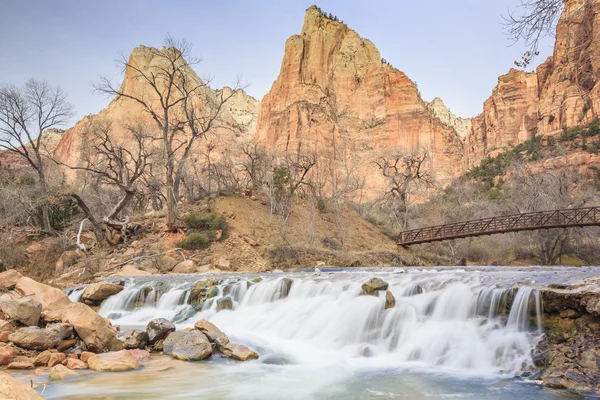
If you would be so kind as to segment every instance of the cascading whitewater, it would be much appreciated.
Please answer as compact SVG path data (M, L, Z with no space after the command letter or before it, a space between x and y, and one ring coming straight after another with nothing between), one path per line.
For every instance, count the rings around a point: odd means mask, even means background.
M541 306L538 291L528 286L500 288L494 283L483 283L478 274L458 270L446 271L425 270L400 273L375 274L386 281L397 302L394 308L385 310L385 291L376 296L363 295L361 286L373 273L271 274L256 282L249 276L221 278L212 289L210 297L196 304L190 295L198 276L187 281L171 282L164 280L140 282L129 281L123 291L107 300L100 309L100 314L123 326L141 328L151 319L161 317L172 320L184 328L199 319L209 319L231 336L261 350L261 354L274 354L290 363L305 363L320 357L351 362L359 359L364 363L375 362L379 365L410 365L472 371L480 373L517 373L532 367L531 352L540 336L539 325ZM220 310L219 299L231 298L232 310Z

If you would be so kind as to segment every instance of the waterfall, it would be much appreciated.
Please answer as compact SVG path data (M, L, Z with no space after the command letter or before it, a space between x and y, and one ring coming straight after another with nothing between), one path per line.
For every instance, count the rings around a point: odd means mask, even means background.
M257 275L217 277L215 282L208 282L207 297L200 302L194 302L193 290L195 281L160 278L154 281L128 282L124 290L105 301L99 312L123 327L143 328L150 319L162 317L177 323L180 329L191 326L197 319L209 319L232 337L241 338L264 353L284 355L288 359L301 363L324 357L337 360L363 359L363 363L375 362L381 365L414 365L422 367L472 371L480 373L516 373L532 367L531 353L540 335L541 302L539 292L535 288L522 285L517 288L496 282L483 282L481 274L459 270L444 271L421 270L375 273L389 284L389 289L396 298L395 308L385 309L385 291L376 296L363 295L361 287L374 273L360 272L267 274L256 280ZM220 309L220 301L230 299L230 309ZM197 276L198 281L208 278Z

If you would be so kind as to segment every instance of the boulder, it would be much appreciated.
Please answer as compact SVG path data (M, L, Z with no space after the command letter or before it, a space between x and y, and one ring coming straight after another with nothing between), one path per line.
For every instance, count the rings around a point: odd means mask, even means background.
M379 278L373 278L363 284L362 287L364 293L368 295L376 295L376 292L381 291L387 290L389 285L388 284L388 283L384 281Z
M197 361L205 359L211 356L212 352L212 347L207 337L203 333L198 330L193 330L192 332L188 332L174 344L171 354L172 357L180 360L189 361Z
M59 336L61 341L69 338L73 337L74 333L73 326L67 323L53 323L47 325L45 329L50 333L55 334Z
M89 366L85 362L75 358L68 358L66 361L66 367L72 370L83 369L87 369L88 367Z
M153 344L160 340L164 340L170 332L176 331L175 325L168 320L163 318L158 318L150 321L146 327L146 331L148 335L148 343Z
M73 265L78 262L82 258L78 251L70 250L66 250L68 251L63 252L57 261L55 265L55 271L59 274L63 273L64 269L69 267Z
M7 369L24 370L36 369L33 363L25 361L13 361L7 365Z
M173 273L190 274L196 272L197 265L196 264L193 260L187 260L177 264L172 270Z
M78 339L67 339L65 340L61 340L56 349L61 352L70 349L75 346L76 346L79 341Z
M80 375L76 372L61 364L58 364L51 368L49 375L49 378L53 380L62 380L75 376L76 376Z
M224 357L229 358L233 358L237 360L244 361L258 359L258 354L247 347L240 344L228 343L228 344L219 348Z
M125 349L141 349L145 348L148 341L148 335L145 331L135 330L131 330L123 332L119 338L123 343Z
M85 289L81 297L82 301L89 305L99 305L105 300L109 297L122 291L124 287L120 285L111 283L99 282L100 283L89 284Z
M226 297L219 298L217 301L217 309L218 311L223 310L232 310L233 308L233 301L231 297L229 296L224 296Z
M0 311L6 319L17 321L27 326L37 326L39 322L42 309L41 303L28 296L15 299L10 299L3 296L0 300Z
M63 317L63 322L71 324L78 335L84 342L89 350L96 352L105 351L114 351L121 350L123 346L122 342L117 339L115 332L105 320L88 306L82 303L72 303L64 310Z
M6 347L2 346L4 347L0 347L0 366L6 365L10 364L13 360L13 352L10 348Z
M9 290L13 290L15 287L18 280L22 278L22 274L17 271L13 269L8 270L0 273L0 289Z
M176 342L183 338L186 334L188 332L182 331L175 331L170 333L169 333L167 337L164 340L162 344L162 350L165 354L170 355L171 355L172 350Z
M139 363L133 355L127 350L120 350L122 351L111 352L100 354L96 354L92 356L87 360L89 368L93 370L100 371L118 372L136 369L139 367Z
M80 360L84 362L87 362L89 358L90 357L96 354L91 352L85 351L83 351L80 356Z
M387 309L394 308L396 300L391 291L387 290L389 291L386 291L385 300L385 309Z
M4 400L44 400L44 398L28 385L6 373L0 371L0 398Z
M173 318L173 323L181 323L188 320L189 319L196 315L196 310L191 306L187 305L179 311Z
M49 323L58 322L62 322L63 313L63 309L56 309L58 310L54 310L42 311L41 316L42 321L47 324Z
M178 261L174 258L167 255L164 255L158 259L158 266L160 271L163 272L169 272L173 270L174 268L178 263Z
M200 331L212 342L220 346L224 346L228 344L229 340L226 334L224 333L213 324L206 320L199 320L194 324L194 328Z
M38 355L34 361L34 365L39 366L43 366L48 365L51 355L56 353L56 351L50 350L45 350Z
M9 335L9 341L18 346L25 349L42 351L56 347L62 339L59 333L51 330L31 326L33 327L28 327L22 328Z
M136 360L141 361L149 359L150 355L149 351L138 349L132 349L127 351L131 352L130 353Z
M229 270L231 269L231 265L230 261L223 257L219 257L214 263L214 267L219 269L222 270Z
M60 353L56 352L58 353L52 353L49 358L49 360L47 364L49 367L53 367L56 365L62 364L66 359L67 358L65 354L64 353Z
M22 277L17 282L15 286L15 291L22 296L30 296L35 300L42 304L42 311L62 309L70 305L71 301L65 293L58 289L37 282L27 277Z
M6 332L11 333L16 331L20 327L13 321L0 320L0 332Z

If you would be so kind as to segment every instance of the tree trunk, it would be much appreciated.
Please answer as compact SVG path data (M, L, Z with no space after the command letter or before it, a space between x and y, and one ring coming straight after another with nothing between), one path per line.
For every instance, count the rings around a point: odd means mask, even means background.
M175 228L176 224L177 216L177 201L175 191L175 183L173 177L174 173L172 165L168 165L167 168L166 186L167 194L166 192L167 206L167 226L171 229Z
M38 170L38 174L40 182L40 186L42 199L42 223L44 231L49 234L53 234L54 230L51 225L50 221L49 210L49 203L48 199L47 188L45 180L45 176L40 166Z

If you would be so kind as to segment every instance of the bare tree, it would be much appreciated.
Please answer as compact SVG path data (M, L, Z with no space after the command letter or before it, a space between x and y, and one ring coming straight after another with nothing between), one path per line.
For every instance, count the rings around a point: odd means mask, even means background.
M120 193L120 197L118 201L102 219L96 217L82 196L76 193L71 194L92 225L95 235L99 241L115 245L122 240L126 241L128 218L120 218L121 214L134 198L137 191L137 182L142 177L149 166L152 155L149 144L152 136L142 124L133 124L126 127L127 134L116 140L112 130L112 123L100 120L94 123L85 133L82 142L82 156L81 165L74 166L56 162L73 170L80 171L90 174L98 179L96 188L116 187ZM133 142L128 147L124 144L129 142Z
M179 189L184 168L194 144L198 139L217 128L225 126L221 120L225 104L235 92L235 87L229 95L225 95L223 91L216 93L209 86L209 82L196 79L190 66L198 64L201 60L191 55L192 46L189 42L166 36L164 49L150 49L157 61L149 65L140 65L133 59L122 58L119 62L123 69L129 71L135 79L148 86L150 90L136 93L125 90L125 86L116 87L105 77L95 89L102 93L131 100L139 104L144 112L150 116L158 128L160 133L156 138L164 146L167 214L167 224L171 229L176 226Z
M522 0L516 10L509 10L508 15L504 17L504 25L508 38L515 43L522 40L528 49L523 53L521 62L515 61L516 65L523 68L529 65L532 61L539 53L538 49L541 40L548 35L552 34L564 5L564 0Z
M429 188L433 186L433 180L426 166L430 156L426 150L415 150L409 153L395 153L380 156L374 163L379 169L381 174L387 181L388 185L386 197L391 200L393 215L399 228L405 230L408 220L408 214L409 206L417 189L425 188Z
M66 94L58 87L52 87L48 82L30 79L23 88L7 85L0 87L0 149L4 149L17 154L24 158L37 173L41 190L42 214L42 225L44 230L49 233L53 232L49 216L48 191L46 175L43 160L45 154L43 134L47 130L65 125L72 116L72 106L67 100Z

